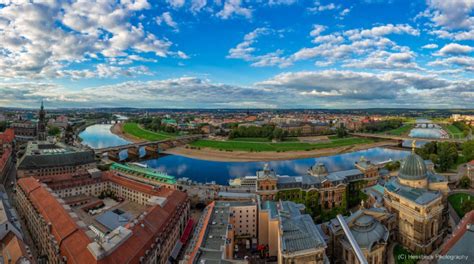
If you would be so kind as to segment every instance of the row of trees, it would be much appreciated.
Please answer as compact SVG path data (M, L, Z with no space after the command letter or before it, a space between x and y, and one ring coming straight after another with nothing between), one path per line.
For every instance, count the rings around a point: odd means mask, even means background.
M428 159L432 161L436 164L440 172L445 172L457 164L458 157L459 157L456 143L448 142L430 142L426 144L421 148L416 150L417 154L421 156L424 160Z
M146 117L142 118L131 119L128 121L141 124L145 129L157 132L163 131L169 133L174 133L178 132L178 131L177 127L164 124L162 124L162 119L158 117L152 118L154 117Z
M403 124L403 120L399 119L390 119L386 120L364 124L363 128L362 128L364 132L370 132L372 133L381 132L398 128L402 126Z
M455 121L457 122L453 122L452 125L453 125L463 132L463 134L465 137L469 135L470 131L470 126L465 123L460 121Z
M261 126L246 126L234 127L231 131L229 135L229 139L238 138L267 138L271 140L274 139L278 140L282 140L288 136L288 132L281 129L273 125L265 125Z

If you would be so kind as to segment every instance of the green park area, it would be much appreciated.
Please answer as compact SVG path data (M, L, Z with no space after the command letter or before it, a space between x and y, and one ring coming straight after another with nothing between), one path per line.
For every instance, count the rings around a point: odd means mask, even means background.
M409 124L405 124L398 128L387 131L384 133L386 134L398 136L400 136L408 134L413 127L413 125Z
M278 142L274 143L267 141L252 141L230 140L225 141L203 140L196 141L190 144L193 147L212 148L227 151L242 151L257 152L274 151L278 152L291 151L307 151L319 149L339 147L370 143L375 141L371 139L348 137L346 138L330 138L330 141L318 143L308 143L289 141Z
M396 264L414 264L418 262L417 257L417 255L412 253L400 245L398 243L394 248L393 252L394 258Z
M472 210L474 210L474 196L466 193L457 193L449 196L448 199L449 202L460 218L461 218L468 212Z
M175 135L169 133L163 132L155 132L144 129L139 125L136 123L125 123L123 127L123 132L125 133L141 139L152 141L162 140L174 137Z
M449 133L451 138L464 138L463 130L462 132L457 126L450 124L442 127Z

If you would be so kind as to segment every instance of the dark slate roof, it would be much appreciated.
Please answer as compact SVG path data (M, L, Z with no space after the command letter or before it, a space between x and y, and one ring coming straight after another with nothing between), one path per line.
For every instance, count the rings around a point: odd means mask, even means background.
M397 179L391 179L385 186L386 190L396 193L400 195L421 205L425 205L435 200L441 196L441 193L438 191L433 191L425 189L419 188L414 188L400 184Z
M115 229L120 226L123 226L129 222L133 217L129 212L123 212L115 210L111 211L107 211L96 218L97 221L103 225L110 231L114 230Z
M403 179L410 180L416 180L425 179L427 176L427 170L425 162L421 157L414 153L412 153L403 161L399 172L399 177Z
M326 178L331 181L343 181L349 177L359 176L363 176L363 174L360 170L356 169L350 169L352 170L348 170L333 172L329 173L329 174Z
M359 246L362 248L366 248L370 251L373 245L377 244L379 242L386 243L388 239L389 235L388 229L384 226L372 216L368 215L362 215L355 220L353 226L350 227L352 233Z
M63 166L76 166L95 162L95 157L92 150L79 149L61 144L53 144L49 143L47 144L35 142L29 142L26 152L20 160L18 167L19 170L32 169L47 168Z
M310 215L300 213L300 209L298 205L289 201L280 202L282 208L280 211L281 226L282 232L281 236L282 244L282 253L291 253L310 249L325 248L326 246L324 239L319 232Z
M462 264L473 263L474 255L473 245L474 243L474 226L470 225L468 230L464 233L457 243L452 246L445 256L441 256L441 260L438 260L438 264L446 264L457 263ZM465 257L462 259L449 259L450 256L456 257Z

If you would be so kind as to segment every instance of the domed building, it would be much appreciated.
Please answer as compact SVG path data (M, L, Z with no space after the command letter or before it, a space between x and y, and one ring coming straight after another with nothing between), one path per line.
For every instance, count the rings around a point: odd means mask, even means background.
M345 218L345 220L355 240L369 263L378 264L387 263L387 245L390 235L390 229L394 221L394 215L390 213L384 208L370 208L366 209L362 207L357 211ZM330 257L331 263L339 263L354 264L359 263L355 253L349 241L344 233L338 219L333 219L327 224L323 224L321 228L328 236L328 247L327 252Z
M385 184L384 195L384 205L388 210L396 215L396 225L395 229L397 240L405 247L413 252L417 252L429 254L441 244L446 230L448 217L447 210L447 194L449 190L446 179L442 176L427 168L426 163L422 158L413 152L402 162L398 177L392 179Z

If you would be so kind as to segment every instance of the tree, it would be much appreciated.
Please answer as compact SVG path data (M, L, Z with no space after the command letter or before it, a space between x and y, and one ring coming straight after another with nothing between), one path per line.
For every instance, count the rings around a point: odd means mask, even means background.
M474 210L474 200L467 200L463 201L463 202L461 206L461 210L466 213L471 211Z
M6 130L7 126L7 122L6 121L2 121L1 123L0 121L0 132L2 132Z
M467 161L473 160L474 158L474 140L470 140L462 144L462 153L464 157L465 157Z
M437 150L438 158L438 163L440 171L444 172L448 170L456 163L458 156L457 148L455 143L447 142L439 142L438 145L438 152Z
M471 181L468 176L464 176L460 179L459 184L460 187L465 189L470 188L471 182Z
M343 126L341 126L336 129L336 134L338 138L342 138L348 135L348 133L345 127Z
M56 136L60 134L61 131L59 127L53 126L49 126L48 131L48 135L52 136Z

